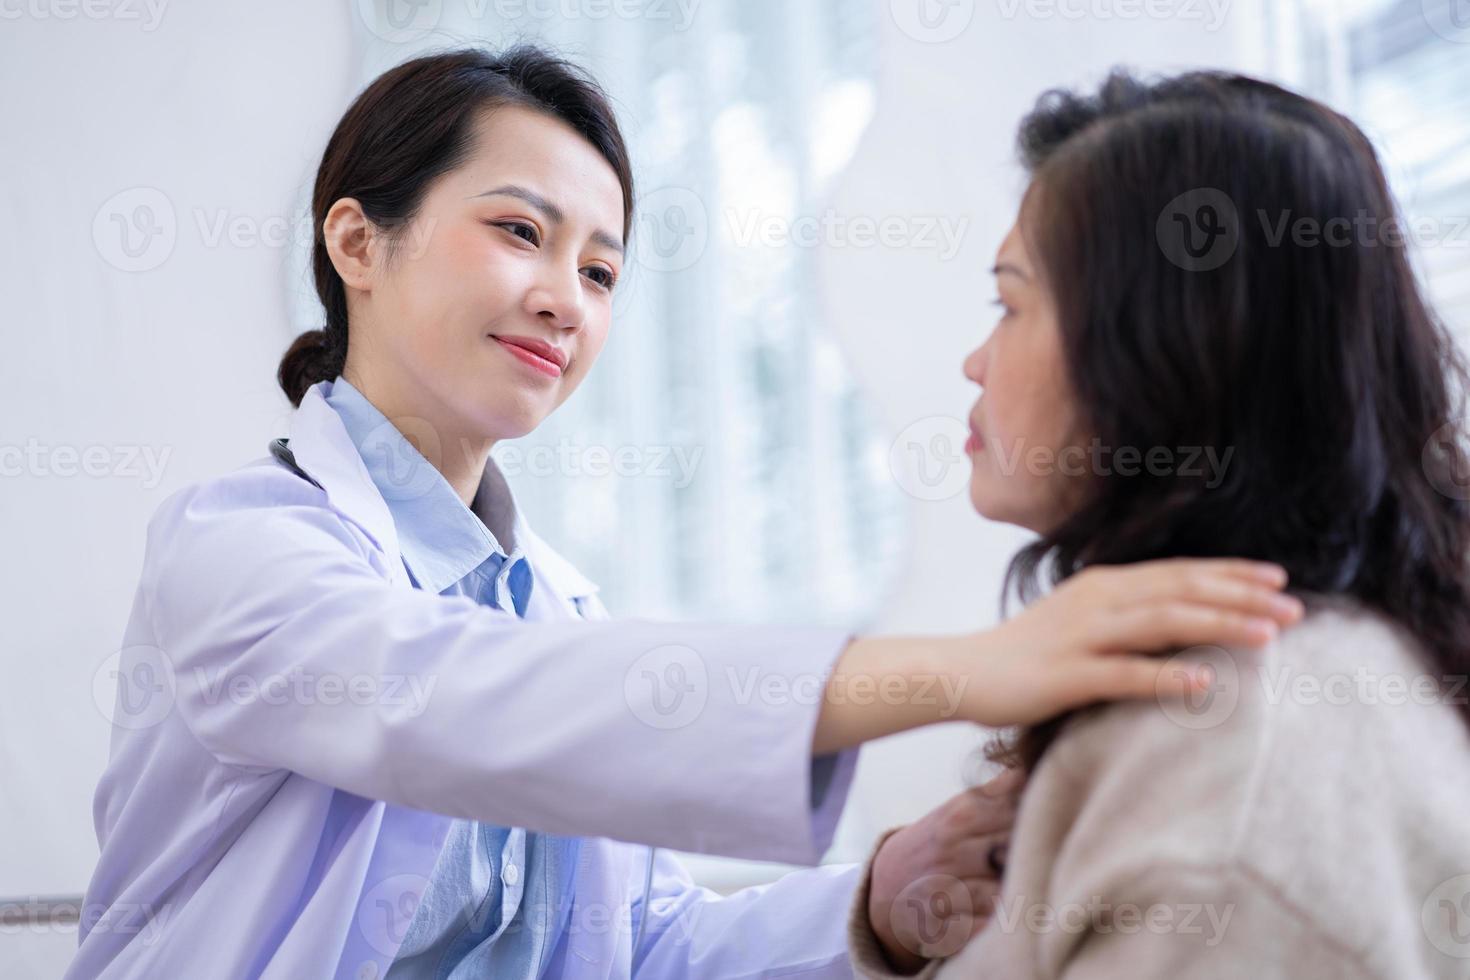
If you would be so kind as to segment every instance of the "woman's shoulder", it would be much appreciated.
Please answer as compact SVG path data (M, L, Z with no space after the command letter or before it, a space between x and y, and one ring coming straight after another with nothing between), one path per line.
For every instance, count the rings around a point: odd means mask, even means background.
M1144 876L1255 882L1285 908L1296 910L1352 946L1386 929L1384 901L1415 913L1450 865L1470 871L1470 849L1458 828L1470 802L1463 771L1470 766L1470 734L1450 691L1434 682L1419 643L1403 628L1357 602L1333 597L1306 596L1308 616L1261 651L1199 648L1177 655L1179 668L1209 665L1217 678L1209 693L1188 701L1158 700L1108 706L1074 719L1056 740L1030 779L1020 821L1052 830L1032 835L1025 847L1051 864L1051 879L1078 893L1111 894Z
M1217 846L1237 839L1264 800L1274 795L1335 799L1364 781L1366 763L1392 760L1410 780L1421 752L1408 739L1433 729L1444 733L1442 751L1470 753L1470 737L1452 702L1456 692L1437 685L1420 644L1405 629L1373 610L1345 598L1307 595L1307 616L1261 650L1197 646L1171 657L1165 670L1207 668L1215 678L1208 692L1185 699L1162 698L1105 706L1072 719L1049 749L1034 777L1066 792L1093 798L1115 795L1137 814L1156 799L1160 813L1176 823L1180 814L1194 813L1231 832Z
M1151 764L1185 754L1196 763L1190 769L1203 775L1232 770L1254 770L1279 759L1280 749L1332 746L1367 715L1382 715L1391 722L1395 713L1407 720L1417 714L1445 714L1454 693L1432 685L1433 673L1420 643L1405 627L1347 597L1303 595L1308 614L1261 650L1200 646L1177 653L1166 661L1165 671L1207 669L1213 679L1208 691L1188 698L1158 698L1106 706L1078 716L1064 730L1045 759L1067 780L1115 775L1129 760L1139 760L1141 773L1152 771Z

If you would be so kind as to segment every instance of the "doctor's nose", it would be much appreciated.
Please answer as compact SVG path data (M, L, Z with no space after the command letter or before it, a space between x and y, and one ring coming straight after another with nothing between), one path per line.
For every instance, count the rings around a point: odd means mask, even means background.
M586 303L581 274L575 268L569 271L547 267L527 294L526 301L527 310L548 325L558 328L572 330L582 327L586 318Z

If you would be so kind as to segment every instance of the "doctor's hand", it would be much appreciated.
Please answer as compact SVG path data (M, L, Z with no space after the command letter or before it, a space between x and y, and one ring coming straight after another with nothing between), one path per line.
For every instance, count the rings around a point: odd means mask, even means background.
M1207 690L1213 679L1204 668L1189 671L1151 654L1201 645L1260 647L1274 639L1280 628L1296 623L1304 613L1300 600L1282 593L1288 576L1279 565L1232 559L1167 559L1120 566L1092 566L1073 576L1016 616L985 632L959 636L858 638L847 647L829 676L813 742L814 755L826 754L879 737L943 721L968 721L994 727L1035 723L1091 703L1123 699L1183 697ZM857 699L849 694L859 682L880 697Z
M989 922L999 890L1022 777L1019 770L1008 770L984 785L962 792L919 820L887 836L873 860L868 895L868 920L892 967L899 973L916 973L931 959L953 956Z

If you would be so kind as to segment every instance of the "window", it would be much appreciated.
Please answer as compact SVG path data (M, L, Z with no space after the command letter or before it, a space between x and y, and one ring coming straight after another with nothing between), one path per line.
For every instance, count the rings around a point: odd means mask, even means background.
M1277 52L1285 81L1349 114L1374 141L1402 209L1415 261L1437 311L1462 342L1470 338L1470 1L1450 0L1279 0L1275 19L1280 39Z

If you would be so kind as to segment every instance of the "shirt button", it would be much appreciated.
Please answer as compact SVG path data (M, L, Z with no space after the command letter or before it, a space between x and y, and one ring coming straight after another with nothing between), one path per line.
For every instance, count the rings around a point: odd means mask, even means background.
M520 879L520 871L517 865L511 864L506 866L503 873L503 877L506 884L513 887L517 885Z

